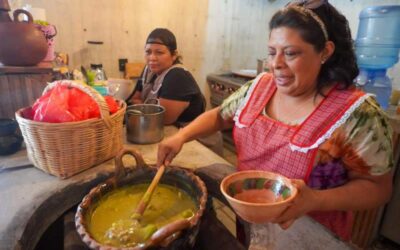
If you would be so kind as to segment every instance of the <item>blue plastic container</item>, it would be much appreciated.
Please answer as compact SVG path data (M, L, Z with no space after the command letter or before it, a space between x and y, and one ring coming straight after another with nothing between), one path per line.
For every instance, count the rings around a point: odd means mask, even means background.
M400 5L390 5L386 6L373 6L363 9L359 16L360 22L357 35L356 45L367 45L371 44L380 45L385 45L389 47L400 47Z
M357 82L365 92L374 94L379 104L382 108L386 110L389 106L389 102L392 90L392 85L391 80L387 77L386 73L386 69L360 69L360 73L356 80Z
M93 86L93 88L97 91L103 96L107 96L108 94L108 90L106 86Z
M396 64L399 58L400 46L400 5L389 5L387 6L374 6L365 8L360 14L359 17L360 22L355 42L357 61L360 68L369 69L386 69Z

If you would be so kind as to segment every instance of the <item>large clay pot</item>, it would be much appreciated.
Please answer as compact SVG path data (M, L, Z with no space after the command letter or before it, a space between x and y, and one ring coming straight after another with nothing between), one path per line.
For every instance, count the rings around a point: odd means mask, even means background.
M167 167L159 183L161 183L173 186L183 190L191 196L197 203L198 209L194 216L189 218L176 221L166 225L154 233L146 243L129 249L130 250L157 249L192 249L199 230L200 220L205 208L207 199L207 190L204 184L200 178L189 171L185 169L177 167ZM91 249L104 250L108 250L125 249L103 245L95 240L90 234L88 230L88 219L96 207L98 201L110 192L124 186L142 183L150 183L158 169L154 167L150 167L145 164L141 155L137 152L133 150L122 150L115 159L116 170L115 176L100 184L89 192L84 198L78 207L75 218L75 222L78 233L82 239ZM135 169L123 167L122 158L125 154L132 155L136 160L137 165Z
M43 33L34 26L32 15L28 12L19 8L13 12L14 21L10 22L4 21L0 23L0 35L1 39L0 48L0 62L9 66L32 66L37 64L45 58L48 48L46 39ZM24 14L28 16L28 22L20 22L18 17L20 14Z

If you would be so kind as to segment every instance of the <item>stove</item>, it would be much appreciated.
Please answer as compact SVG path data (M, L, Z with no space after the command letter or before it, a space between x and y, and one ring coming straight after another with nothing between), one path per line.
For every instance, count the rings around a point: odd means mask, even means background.
M238 76L232 73L228 72L226 73L221 73L209 74L207 77L207 81L210 91L210 102L213 107L219 106L223 101L227 97L234 92L248 81L250 80L249 78Z
M230 72L225 72L223 73L219 73L209 74L207 77L207 81L210 91L210 102L212 107L216 107L222 104L223 100L229 96L248 81L250 80L250 78L238 76ZM223 136L224 144L234 151L234 145L232 135L232 130L227 130L222 132Z

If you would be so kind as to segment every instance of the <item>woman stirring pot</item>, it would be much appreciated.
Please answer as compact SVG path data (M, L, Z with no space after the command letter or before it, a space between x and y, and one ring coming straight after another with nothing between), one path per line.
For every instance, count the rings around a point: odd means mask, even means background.
M195 80L189 71L186 70L181 63L181 57L178 55L176 39L173 33L167 29L161 28L157 28L150 33L146 41L145 50L145 56L146 66L142 74L141 78L138 82L131 98L131 102L135 104L157 102L166 109L164 119L164 124L181 123L190 122L203 112L205 108L205 102L200 90Z
M234 127L234 137L236 149L238 153L238 171L252 169L276 172L292 179L299 192L292 205L276 220L266 226L266 235L275 231L289 228L296 219L304 215L309 215L344 240L350 240L353 215L352 211L378 207L388 201L391 195L392 183L390 170L393 166L391 132L386 116L373 97L355 88L352 80L359 74L353 49L350 30L346 18L325 0L310 1L293 1L274 15L270 22L270 33L268 45L270 73L263 73L250 83L246 84L224 101L222 105L203 114L190 124L171 137L165 139L159 144L158 164L169 164L182 147L184 143L196 138L222 129ZM279 233L284 237L285 231Z

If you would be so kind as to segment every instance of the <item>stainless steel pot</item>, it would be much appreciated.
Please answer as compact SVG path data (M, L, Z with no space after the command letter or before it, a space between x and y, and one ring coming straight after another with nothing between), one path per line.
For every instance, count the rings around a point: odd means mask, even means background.
M163 131L164 123L164 118L165 108L159 105L153 104L137 104L128 106L126 113L126 119L127 137L128 141L138 144L149 144L158 142L163 139L164 135Z

